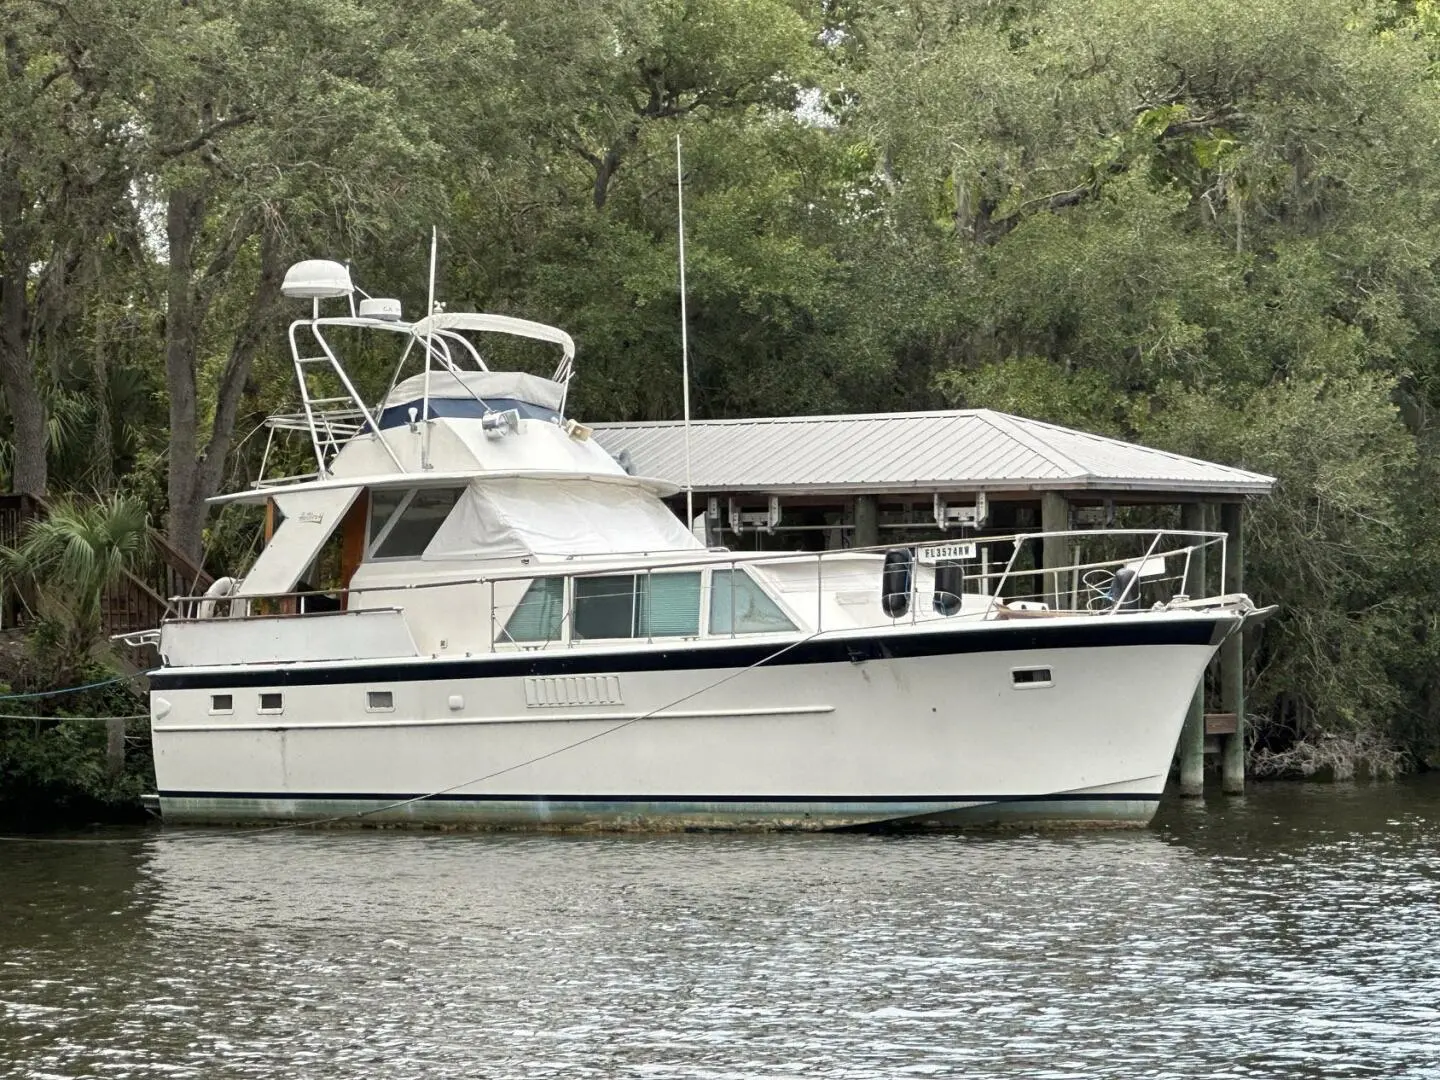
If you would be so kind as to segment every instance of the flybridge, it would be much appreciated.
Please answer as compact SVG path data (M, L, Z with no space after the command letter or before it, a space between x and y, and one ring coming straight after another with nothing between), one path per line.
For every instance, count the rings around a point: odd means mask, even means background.
M405 425L414 426L439 417L480 419L487 434L499 438L516 429L520 418L548 419L564 426L562 416L575 353L574 339L560 328L503 315L435 310L415 322L404 322L399 300L367 297L354 287L348 267L333 260L305 260L289 268L281 292L292 299L311 300L311 317L294 321L288 330L301 411L270 418L270 432L303 431L310 437L316 472L281 479L290 483L329 479L332 463L342 446L359 435ZM382 331L404 336L404 347L384 395L368 404L342 362L327 332L335 327ZM492 371L468 333L501 334L559 345L562 357L549 379L520 372ZM391 468L402 473L432 468L428 435L417 462L406 463L387 440L377 439ZM322 315L323 301L344 302L348 314Z

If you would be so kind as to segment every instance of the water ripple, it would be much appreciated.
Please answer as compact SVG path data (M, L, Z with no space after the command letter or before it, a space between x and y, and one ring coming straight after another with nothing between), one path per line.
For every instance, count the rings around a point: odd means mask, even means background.
M622 1077L715 1080L780 1077L1420 1077L1440 1073L1440 784L1367 788L1268 788L1239 803L1165 807L1157 827L1142 833L982 837L759 836L541 837L372 833L136 837L134 844L8 846L0 852L0 1075L20 1077Z

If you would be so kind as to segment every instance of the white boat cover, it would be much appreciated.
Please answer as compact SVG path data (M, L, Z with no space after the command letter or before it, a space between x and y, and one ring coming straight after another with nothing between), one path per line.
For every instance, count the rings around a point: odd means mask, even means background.
M700 549L704 547L657 498L638 487L584 480L539 480L509 478L483 481L468 488L428 546L422 558L429 560L512 557L525 554L554 555L632 553Z
M560 384L544 378L523 372L507 371L464 371L456 373L441 369L430 371L430 397L448 399L514 399L557 411L561 410L566 389ZM421 400L425 393L425 376L423 372L397 383L385 400L385 407Z
M302 575L339 524L360 491L359 486L317 491L274 494L275 502L285 517L243 580L236 596L266 596L292 591Z
M567 363L575 355L574 339L564 331L548 325L515 317L473 312L446 312L433 314L412 324L411 331L418 339L433 331L448 330L466 330L508 334L549 342L560 345Z

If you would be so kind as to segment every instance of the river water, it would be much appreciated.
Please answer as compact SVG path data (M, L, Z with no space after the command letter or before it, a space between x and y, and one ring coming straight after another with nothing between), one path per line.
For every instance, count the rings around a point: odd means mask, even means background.
M0 842L0 1077L352 1078L511 1077L1412 1077L1440 1075L1440 782L1369 786L1274 785L1204 807L1168 800L1154 826L1142 832L979 836L721 835L563 837L362 832L132 832Z

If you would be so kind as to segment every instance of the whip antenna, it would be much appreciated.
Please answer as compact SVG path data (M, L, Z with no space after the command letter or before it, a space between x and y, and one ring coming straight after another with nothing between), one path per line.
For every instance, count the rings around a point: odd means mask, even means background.
M429 424L430 404L430 382L433 342L433 326L428 323L425 345L425 365L421 417L425 427L421 445L422 470L431 468L429 457L431 424ZM426 316L427 320L435 314L435 284L438 240L438 229L432 225L432 236L430 250L428 291Z
M681 137L677 133L676 140L678 234L680 308L682 347L682 371L684 454L687 529L693 529L693 489L691 467L689 371L688 354L688 325L686 299L685 254L683 198L683 170L681 154Z

